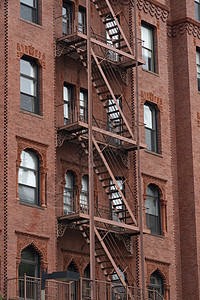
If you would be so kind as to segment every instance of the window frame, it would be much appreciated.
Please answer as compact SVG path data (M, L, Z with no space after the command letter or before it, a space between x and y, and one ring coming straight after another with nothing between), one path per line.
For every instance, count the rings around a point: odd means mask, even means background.
M78 32L82 33L83 34L87 34L87 21L86 8L80 5L79 4L78 17ZM81 16L81 23L79 23L79 16Z
M145 212L146 224L147 228L151 231L151 234L161 236L162 234L162 228L161 211L161 205L160 196L160 192L156 185L153 184L149 184L147 187L146 193L145 206ZM151 215L156 218L157 228L157 230L152 230L151 222L149 216L150 216L150 212L149 214L146 207L146 203L148 200L149 204L151 201L154 205L155 200L157 203L158 215ZM154 196L148 194L148 188L153 190L157 192L158 194L157 198L154 194Z
M74 86L71 84L64 82L63 89L63 111L64 121L64 125L67 125L73 123L74 121L75 116L74 115L75 104L74 99ZM64 90L65 88L70 89L71 93L71 99L69 100L65 100L64 97L65 95ZM65 106L68 106L68 118L65 117ZM69 97L69 94L68 95Z
M196 0L194 1L195 3L195 20L199 22L200 22L200 0Z
M75 213L76 213L76 177L73 171L69 170L68 169L65 173L65 183L63 192L63 215L69 215ZM73 179L72 186L73 187L68 187L66 178L68 173L72 175L72 181ZM68 193L70 194L69 203L68 202ZM66 198L66 203L65 200L65 196ZM65 207L68 209L64 209Z
M200 48L198 47L196 47L196 61L197 75L197 86L199 93L200 91ZM197 62L199 59L199 63ZM198 71L199 68L199 73Z
M152 152L155 153L160 153L158 135L158 113L157 106L154 104L147 101L144 104L144 118L145 136L145 142L147 145L147 150ZM151 118L152 128L146 126L145 119L145 107L148 107L151 112ZM147 143L147 136L148 138L147 132L150 132L150 143Z
M27 56L23 56L20 60L20 108L25 111L35 114L39 115L40 113L40 107L39 90L39 68L38 64L36 60L28 57ZM22 89L21 78L24 78L33 82L33 84L35 87L34 89L35 95L33 96L30 94L23 92ZM21 61L25 61L31 63L29 64L33 63L35 65L31 68L33 68L33 73L35 67L35 77L30 76L26 74L22 73L21 66ZM31 109L31 110L23 108L22 105L22 95L24 95L31 98L34 98L34 103L35 109ZM33 102L33 100L31 100L31 105Z
M156 73L156 65L155 48L155 28L154 26L147 23L143 21L142 20L141 26L141 30L142 48L142 59L146 62L146 60L143 53L145 49L151 53L151 58L152 62L149 68L149 64L146 63L145 65L142 66L143 69L151 72ZM143 28L147 29L150 33L151 31L151 41L152 47L150 48L148 48L143 45L145 41L142 36L143 34L142 32ZM146 58L149 59L149 56Z
M35 7L33 6L31 6L25 3L21 2L23 0L20 0L20 17L24 20L28 21L32 23L39 24L39 4L38 2L40 1L36 0L32 0L35 2ZM34 10L35 14L35 21L33 17L31 20L27 18L25 18L22 16L22 12L21 11L22 7L26 7L30 9L33 13Z
M79 119L81 122L88 123L88 93L87 89L81 88L80 87L79 98ZM83 106L81 106L81 101L86 104ZM82 93L84 97L83 98L85 99L81 99L81 93ZM83 112L82 114L81 110L82 108Z
M40 163L39 158L37 154L34 150L27 148L22 151L21 156L22 157L23 152L31 153L35 155L37 167L37 169L35 170L27 167L21 166L22 160L19 167L18 176L18 194L20 203L36 206L40 206ZM20 183L19 176L20 170L24 170L32 172L32 173L36 174L36 187L33 187L23 183ZM20 191L19 186L28 187L28 188L30 187L34 189L35 191L35 198L33 202L28 201L25 199L20 198Z
M73 2L68 1L64 0L62 2L62 35L65 36L66 36L73 33L74 31L74 6ZM64 8L66 10L66 14L63 13ZM65 29L67 30L64 30L64 23L65 25ZM69 12L68 10L69 7ZM64 17L65 15L65 19Z

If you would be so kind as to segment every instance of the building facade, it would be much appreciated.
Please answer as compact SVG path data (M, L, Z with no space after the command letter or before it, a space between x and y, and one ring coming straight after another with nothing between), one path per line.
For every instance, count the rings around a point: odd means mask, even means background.
M199 170L199 145L200 110L198 104L200 93L200 0L138 0L134 1L91 0L88 13L86 0L73 1L61 0L1 0L0 5L0 93L1 97L0 114L1 129L0 136L1 191L0 214L0 246L1 294L9 298L24 297L18 277L28 276L40 279L42 270L48 273L66 271L78 273L81 278L90 278L90 243L89 226L90 214L89 205L92 200L94 207L95 262L96 299L141 299L143 280L145 284L145 299L196 299L200 297L200 280L199 271L200 261ZM75 283L70 294L71 299L90 299L89 280L85 285L87 291L82 295L81 283ZM93 148L93 180L91 181L88 164L89 139ZM38 299L34 291L27 291L29 299ZM90 68L92 89L88 91L88 73ZM87 14L92 26L88 33ZM90 121L92 126L92 137L88 129ZM64 299L63 296L55 295L55 299ZM13 286L11 278L17 278ZM91 43L91 49L87 43L88 39ZM87 38L91 30L91 39Z

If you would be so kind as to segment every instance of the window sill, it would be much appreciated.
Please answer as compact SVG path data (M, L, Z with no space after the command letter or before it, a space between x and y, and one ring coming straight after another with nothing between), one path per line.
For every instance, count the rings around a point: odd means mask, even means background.
M159 235L151 233L148 235L155 237L165 239L166 237L167 236L161 235Z
M43 29L43 27L42 26L38 24L24 19L20 18L19 19L19 20L26 23L37 27L38 28Z
M42 207L37 205L27 203L19 200L20 205L28 206L29 207L38 209L45 210L46 207Z
M163 158L163 155L149 150L145 149L144 153L145 152L149 154L151 154L158 157Z
M158 77L159 77L161 76L157 73L147 70L142 68L142 71L149 73Z
M21 109L20 108L20 113L26 114L29 115L42 119L43 119L45 118L41 115L34 113Z

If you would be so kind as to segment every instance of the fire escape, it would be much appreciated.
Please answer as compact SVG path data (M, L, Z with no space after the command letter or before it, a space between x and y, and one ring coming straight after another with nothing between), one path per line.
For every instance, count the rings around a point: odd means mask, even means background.
M136 134L134 128L133 114L130 105L130 99L127 101L122 85L127 83L127 69L134 67L136 63L133 48L133 43L129 27L123 15L123 22L120 20L122 13L116 3L108 0L92 0L93 5L96 10L105 29L105 37L100 36L92 30L91 45L91 60L92 76L91 80L99 100L98 107L99 103L103 106L105 115L100 120L97 113L93 115L92 134L94 167L94 171L105 192L107 206L95 203L94 227L95 237L95 257L107 279L115 285L114 294L123 294L122 290L117 289L118 282L126 289L127 299L139 299L136 289L126 288L131 284L126 280L130 280L132 285L138 286L129 266L124 258L121 250L116 241L115 234L125 236L140 235L138 224L138 211L134 194L122 165L126 164L127 152L137 149ZM56 46L56 56L66 55L81 61L87 72L87 32L84 14L74 14L69 10L62 16L63 36L57 39ZM57 131L64 141L74 141L80 144L84 153L88 156L88 125L87 100L82 98L76 106L71 104L67 108L67 117L60 120ZM63 210L58 218L59 224L67 224L74 223L80 229L88 244L90 243L89 230L89 212L88 199L74 199L73 209L69 212ZM64 106L57 108L62 110L61 114L64 115ZM141 65L143 61L139 59L137 64ZM145 147L141 142L140 144L141 149ZM112 299L126 299L121 297ZM143 232L149 233L148 229Z

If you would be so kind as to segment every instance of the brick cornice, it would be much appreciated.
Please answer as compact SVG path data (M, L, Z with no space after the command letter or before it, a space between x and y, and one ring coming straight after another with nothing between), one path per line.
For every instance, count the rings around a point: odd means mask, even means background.
M169 11L168 7L162 4L155 0L137 0L137 8L141 11L143 10L146 14L148 13L153 17L154 15L157 19L161 19L163 22L167 22L168 17L169 13Z
M196 37L200 39L200 22L188 17L177 20L173 22L168 22L168 29L167 31L168 37L172 38L180 36L186 33L193 36L194 37Z

